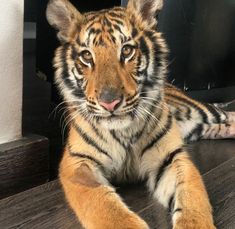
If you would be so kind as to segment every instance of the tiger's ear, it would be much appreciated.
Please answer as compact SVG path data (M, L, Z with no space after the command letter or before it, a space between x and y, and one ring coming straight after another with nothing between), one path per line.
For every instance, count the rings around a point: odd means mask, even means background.
M83 21L83 16L76 9L68 0L50 0L47 6L46 15L49 24L53 27L58 30L58 35L59 40L63 42L68 40L70 34L73 29Z
M128 1L127 10L130 12L134 12L136 16L141 17L142 21L147 23L150 27L155 25L157 23L156 18L157 15L162 8L163 6L163 0L130 0Z

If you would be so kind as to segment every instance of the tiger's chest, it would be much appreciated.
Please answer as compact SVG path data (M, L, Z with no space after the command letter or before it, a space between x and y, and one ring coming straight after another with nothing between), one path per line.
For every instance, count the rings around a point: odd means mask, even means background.
M113 171L111 175L111 179L116 182L120 183L121 182L138 180L139 176L139 173L140 169L139 169L141 162L139 154L138 146L139 145L134 142L135 139L126 137L121 135L122 134L114 133L113 131L112 135L113 139L111 144L113 161Z

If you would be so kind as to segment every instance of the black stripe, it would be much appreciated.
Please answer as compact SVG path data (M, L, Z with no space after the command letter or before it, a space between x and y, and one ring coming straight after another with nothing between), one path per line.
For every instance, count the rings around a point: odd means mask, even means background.
M147 123L149 123L151 118L151 116L152 115L148 114L146 116L146 121L145 121L142 129L141 129L136 133L135 134L132 138L131 141L132 144L136 143L140 138L144 132L144 131L146 128ZM150 108L150 113L153 113L156 105L161 101L160 97L156 99L157 100L153 102L151 107ZM161 109L157 114L156 119L160 120L162 116L163 112ZM154 128L155 128L154 124L153 127ZM150 132L152 131L151 129Z
M203 129L203 125L202 124L198 124L187 136L186 135L184 139L187 143L188 142L192 141L192 137L194 136L197 137L195 140L199 139L201 137Z
M133 107L134 104L137 103L138 97L136 98L135 99L131 101L126 103L126 105L122 108Z
M73 89L74 89L74 86L70 79L69 80L68 65L66 60L67 58L67 51L69 50L69 46L70 45L66 44L63 46L62 57L61 55L61 60L63 64L62 77L63 81L66 85L68 88Z
M170 198L168 204L168 211L171 212L172 212L172 209L174 209L175 202L174 204L175 200L174 202L174 193Z
M229 123L225 123L226 128L227 127L230 127L232 125Z
M186 115L186 119L189 120L193 117L191 117L191 112L192 112L190 108L186 106L187 110Z
M104 41L102 36L101 35L96 43L96 46L102 46L107 47L107 45Z
M126 35L125 35L119 26L115 24L113 24L114 30L115 28L118 32L119 30L119 34L120 32L123 36L125 41L125 39L127 39Z
M87 47L85 43L84 42L82 43L79 38L79 36L76 40L76 41L78 45L83 47Z
M174 118L175 117L177 121L183 121L182 115L182 111L177 108L176 109L176 110L174 114Z
M173 99L171 100L172 99L167 99L167 102L171 103L173 107L177 107L177 106L185 108L187 110L185 114L186 119L189 120L192 118L191 115L192 112L189 106L186 106L188 105L184 103L180 103L180 102Z
M79 84L80 83L78 79L74 76L77 82L78 82L78 86L74 85L74 84L69 78L69 70L67 62L67 53L70 47L70 45L68 44L66 44L63 46L61 58L61 62L63 63L62 72L62 76L61 76L65 85L70 89L72 90L72 94L79 97L84 96L83 92Z
M79 75L83 75L83 72L81 67L76 63L75 62L75 67L77 71L79 74Z
M144 131L146 128L147 123L149 123L151 118L151 116L152 115L148 114L147 113L146 120L144 123L143 128L142 128L132 136L131 141L132 144L136 143L141 137L143 135ZM150 108L150 113L153 113L155 108L155 105L159 102L158 99L157 100L153 102L152 106ZM161 109L157 114L156 119L160 120L163 113ZM155 125L153 125L153 128L155 128ZM150 132L152 131L151 129Z
M159 167L158 172L156 178L155 188L156 188L159 181L163 175L166 169L166 167L168 167L172 162L176 155L180 154L180 153L184 152L184 150L181 146L180 148L178 148L169 154L164 160L161 166Z
M98 20L96 20L97 16L93 16L95 17L88 19L91 21L90 24L87 25L86 31L88 31L93 25L94 27L94 24L98 23Z
M108 33L113 34L114 32L114 31L111 27L109 30L108 28Z
M111 28L112 24L108 18L106 17L104 17L103 22L104 27L106 24L109 28L110 27L108 31L111 32L113 32L113 29Z
M146 87L150 87L151 88L155 85L157 84L154 83L150 80L149 80L147 72L149 65L150 61L149 63L150 57L150 50L146 42L146 41L145 37L141 36L143 37L140 37L139 41L141 52L142 50L142 55L145 55L146 59L146 64L145 69L144 69L141 71L138 70L138 74L144 74L145 76L143 83L142 81L143 86L141 90L141 92L145 92L146 91ZM140 64L141 66L141 61Z
M107 143L107 139L105 139L101 132L100 132L98 128L95 127L93 123L90 123L91 126L93 130L100 139Z
M172 214L175 214L177 212L181 212L182 210L182 208L178 208L174 210Z
M99 29L91 28L88 33L87 42L88 46L89 45L91 41L90 42L91 35L96 35L97 36L102 33L101 29Z
M125 145L126 144L121 141L121 140L116 134L114 130L110 130L110 133L115 140L125 149L123 150L127 150L128 147Z
M151 49L153 49L152 53L154 61L154 70L153 74L147 76L143 82L144 88L147 87L152 87L157 84L156 79L162 79L162 77L160 78L158 73L159 71L159 67L161 66L161 62L164 61L165 57L164 55L163 57L164 52L162 51L161 47L158 43L156 38L153 36L153 32L151 31L145 31L145 40L146 42L146 38L150 41L152 45ZM150 49L150 47L147 48ZM151 56L147 57L150 58L150 57ZM149 66L149 63L148 64ZM144 92L144 89L143 90Z
M72 46L72 51L71 56L72 60L75 60L76 61L78 57L78 54L73 44Z
M89 100L88 101L89 103L93 105L96 105L96 102Z
M125 8L120 6L115 6L112 10L112 12L116 12L123 13L125 12Z
M166 91L166 95L182 102L188 104L197 110L202 117L204 123L208 124L209 123L207 114L199 107L194 103L187 99L183 97L181 97L177 95L173 95L167 92Z
M141 59L142 55L139 55L137 59L137 69L136 74L137 72L137 77L138 77L143 74L146 74L146 69L145 69L141 71L139 70L140 68L141 63Z
M91 104L87 104L87 107L93 111L99 111L99 109L93 105ZM89 123L91 124L90 121ZM84 117L84 116L83 115L83 117Z
M220 123L221 122L221 118L219 113L213 106L213 105L205 103L203 104L213 116L215 120L216 123Z
M134 39L138 34L138 30L134 27L132 29L132 38Z
M221 130L221 124L217 124L219 125L219 128L215 135L215 139L217 137Z
M99 29L91 28L88 33L88 37L90 40L90 35L93 34L97 35L101 33L102 33L101 29Z
M146 56L146 69L148 68L149 64L149 54L150 52L145 40L144 37L140 37L139 41L139 45L142 52L142 54Z
M109 12L109 15L114 18L111 18L112 20L118 18L122 19L120 18L125 16L124 15L116 12ZM122 24L123 26L123 22L121 22Z
M160 48L162 47L158 44L157 39L158 38L154 37L154 33L151 31L145 31L145 34L146 36L152 43L154 51L154 58L155 62L154 67L155 68L154 71L154 75L156 78L158 74L158 70L161 65L161 63L164 59L165 61L166 53Z
M110 34L111 39L113 43L116 43L116 39L114 35Z
M128 102L134 98L134 96L135 98L138 93L137 91L135 94L131 96L126 99L126 102Z
M123 26L124 25L122 21L117 19L111 18L110 19L111 21L117 23L119 25Z
M97 149L100 153L102 153L108 157L112 160L113 160L112 158L107 151L103 150L94 140L95 139L93 139L86 134L75 122L74 125L76 130L80 135L86 143L92 146Z
M143 156L145 152L155 145L168 131L171 128L172 124L172 118L170 114L168 114L168 118L164 128L154 137L156 138L153 138L151 142L148 143L142 151L141 155Z
M86 13L86 16L89 21L89 23L93 22L96 18L97 20L97 16L96 12L92 11L94 12L90 12ZM89 24L88 23L88 25L89 25Z
M77 157L89 160L96 164L104 173L105 169L103 165L100 161L89 155L87 155L83 153L81 153L69 151L70 155L70 156L75 157Z
M75 72L74 71L76 67L77 70L76 64L74 69L73 67L72 70L72 72L77 83L77 87L75 86L72 91L72 93L73 95L81 98L85 98L85 95L82 89L83 79L78 79L76 76Z
M183 211L182 210L182 208L178 208L174 209L175 207L175 198L174 193L169 200L168 207L168 212L172 214L172 215L176 213L177 212Z

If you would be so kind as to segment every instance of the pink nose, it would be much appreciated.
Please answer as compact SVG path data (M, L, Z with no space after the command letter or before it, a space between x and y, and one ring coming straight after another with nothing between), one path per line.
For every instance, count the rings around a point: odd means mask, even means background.
M110 111L114 111L116 105L120 103L121 100L119 99L115 99L117 100L112 101L114 102L108 103L100 101L99 104L107 110Z

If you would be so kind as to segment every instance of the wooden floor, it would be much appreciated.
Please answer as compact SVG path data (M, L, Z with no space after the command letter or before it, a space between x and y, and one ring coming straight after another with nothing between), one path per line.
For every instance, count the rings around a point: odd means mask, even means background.
M0 200L0 229L69 229L82 228L72 212L67 205L59 183L56 180L4 199ZM235 140L222 140L220 141L202 141L189 147L193 159L203 176L214 210L214 216L216 224L219 229L235 229ZM48 128L49 125L54 125L52 121L48 123L48 111L46 110L49 106L50 98L50 86L36 78L32 78L35 70L31 67L35 65L33 57L35 53L28 53L24 60L29 61L29 67L24 68L25 72L24 92L23 127L24 132L31 132L50 136L50 145L54 146L54 140L58 146L58 136L53 136L60 133L53 128ZM171 228L169 214L157 203L154 204L148 196L143 184L131 185L124 187L118 187L117 190L129 206L133 210L146 220L151 228L166 229ZM231 97L225 97L229 95L227 87L224 91L223 99L229 100L234 98L233 88L231 91ZM213 95L213 101L221 96L216 94L214 89L205 93L207 98L209 92ZM56 164L58 158L57 154L50 155L51 163ZM198 99L200 95L203 96L201 91L195 95ZM235 105L230 110L235 110ZM46 131L53 130L49 134ZM42 104L36 107L35 104Z
M55 180L46 184L4 199L0 201L0 229L18 228L27 229L63 229L82 228L72 212L67 205L64 199L64 196L59 183ZM194 161L199 167L206 185L214 210L214 216L216 224L219 229L235 229L235 141L231 140L224 140L222 141L202 141L191 146L191 154ZM157 228L164 229L171 228L169 214L163 210L159 204L153 202L148 196L143 184L131 185L124 187L118 187L117 190L131 209L136 212L147 221L151 228Z

